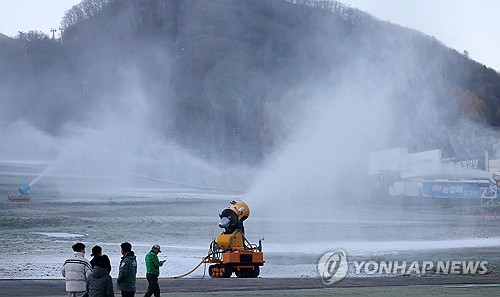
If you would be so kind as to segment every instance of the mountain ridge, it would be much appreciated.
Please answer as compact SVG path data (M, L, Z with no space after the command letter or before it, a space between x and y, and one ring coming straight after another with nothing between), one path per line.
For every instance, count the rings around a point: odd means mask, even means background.
M231 0L210 1L190 0L159 1L111 0L86 0L68 10L63 22L65 30L61 39L18 37L17 51L27 53L24 58L7 59L16 51L0 53L0 57L9 69L22 69L16 75L25 79L29 85L21 96L27 110L35 93L40 106L37 114L23 113L10 115L10 120L24 117L45 131L57 135L68 121L88 121L88 116L102 105L121 106L134 103L116 97L126 97L129 85L137 85L151 109L148 118L156 119L152 126L166 136L210 159L218 158L246 162L260 160L293 133L290 123L301 122L281 113L284 109L293 114L307 106L310 95L322 90L338 90L347 80L356 81L363 87L391 88L389 98L394 104L395 117L406 130L393 132L412 134L412 124L406 115L415 109L416 102L436 104L447 108L436 111L447 126L464 117L478 123L496 127L500 124L500 77L497 72L466 57L432 37L415 30L381 21L365 13L337 2L257 0L253 1ZM459 149L439 139L438 132L429 128L426 132L431 140L393 140L392 145L405 145L416 150L444 147L450 155L459 153ZM15 84L18 80L3 79L0 85ZM10 100L8 106L15 109L16 103ZM61 83L53 84L54 74ZM14 89L8 94L19 96ZM54 100L63 104L53 104Z

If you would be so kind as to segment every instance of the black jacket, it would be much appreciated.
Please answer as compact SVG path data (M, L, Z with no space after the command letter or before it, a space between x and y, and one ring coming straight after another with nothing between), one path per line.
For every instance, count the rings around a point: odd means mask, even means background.
M109 272L111 272L111 266L110 261L107 255L103 255L99 256L94 256L90 262L92 268L94 268L96 265L96 258L98 257L102 257L99 261L103 264L99 265L99 266L106 269Z
M87 290L89 294L89 297L113 297L114 295L112 278L111 277L106 269L98 266L95 266L92 273L89 278L87 284Z

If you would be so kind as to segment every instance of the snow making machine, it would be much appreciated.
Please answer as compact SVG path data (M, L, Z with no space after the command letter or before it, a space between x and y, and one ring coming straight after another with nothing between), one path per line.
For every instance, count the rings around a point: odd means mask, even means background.
M31 197L29 195L30 189L31 191L31 186L29 185L24 185L18 189L18 194L16 195L8 195L8 200L11 201L27 201L31 200Z
M237 277L246 278L257 278L260 272L260 268L264 263L262 248L262 239L256 244L252 244L246 239L243 223L249 216L250 212L248 205L241 201L232 201L230 207L223 210L219 216L220 218L219 227L225 230L211 243L209 255L205 259L205 263L214 263L209 268L209 275L213 278L229 278L234 272Z

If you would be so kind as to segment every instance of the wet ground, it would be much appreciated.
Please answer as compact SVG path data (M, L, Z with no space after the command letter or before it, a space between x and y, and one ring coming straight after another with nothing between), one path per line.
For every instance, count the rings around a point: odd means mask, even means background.
M145 276L144 257L154 243L161 244L163 252L159 259L167 259L167 266L161 270L162 276L178 275L190 270L207 254L209 244L221 231L217 226L219 213L231 200L241 198L234 195L179 189L154 188L148 184L125 188L102 187L95 189L81 181L62 184L60 180L44 179L34 186L31 194L33 199L29 202L10 202L6 196L16 191L18 187L26 182L26 176L0 175L0 216L0 278L49 278L60 277L59 269L66 258L72 254L71 245L80 240L88 246L87 258L93 245L99 244L110 258L113 268L111 275L116 278L120 255L119 243L130 241L138 257L139 275ZM245 226L248 239L254 243L264 236L265 265L261 271L261 278L309 278L318 276L316 264L322 253L343 249L352 268L353 261L416 261L488 261L488 276L498 276L500 269L500 220L494 220L493 215L488 213L483 221L481 213L443 205L409 205L398 200L384 199L349 205L326 216L297 215L269 216L266 209L252 208L252 213ZM323 206L311 204L303 213L321 213ZM191 277L202 277L205 268L203 264ZM253 197L242 197L252 206ZM358 277L364 275L354 275L351 269L347 276Z
M436 296L470 296L474 295L489 296L498 296L500 289L499 280L495 277L451 277L447 278L425 277L412 277L408 278L396 277L382 278L363 278L345 279L328 287L317 278L304 278L284 279L274 278L240 279L235 278L227 279L184 279L168 280L160 279L160 287L162 291L162 296L256 296L394 296L425 296L429 295ZM64 296L64 280L0 280L1 291L0 296ZM147 282L143 279L138 279L136 295L141 296L147 290ZM115 285L115 296L119 295Z

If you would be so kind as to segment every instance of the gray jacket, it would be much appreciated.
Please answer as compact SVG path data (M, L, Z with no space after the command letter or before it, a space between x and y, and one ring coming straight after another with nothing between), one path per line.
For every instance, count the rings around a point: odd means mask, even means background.
M89 278L87 285L87 290L89 294L89 297L114 297L113 284L112 279L107 270L103 267L95 266L92 273Z

